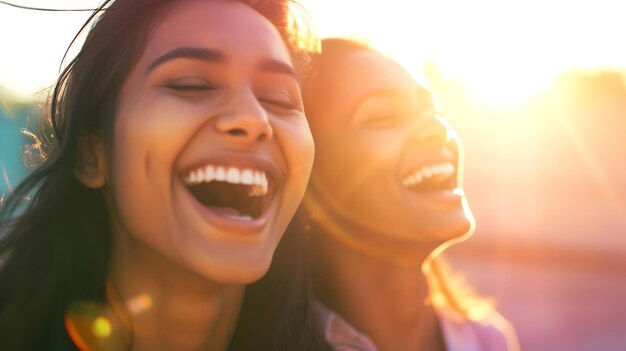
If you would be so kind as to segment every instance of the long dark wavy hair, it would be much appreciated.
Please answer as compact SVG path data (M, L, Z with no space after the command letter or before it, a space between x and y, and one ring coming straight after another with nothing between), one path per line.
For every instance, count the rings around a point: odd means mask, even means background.
M89 30L81 50L62 72L50 96L36 145L44 160L11 194L0 207L0 350L76 350L64 324L64 318L70 306L77 301L94 301L104 304L106 300L106 284L112 245L110 222L101 193L80 184L74 177L74 171L80 163L80 152L85 134L103 134L110 153L117 100L123 82L140 57L153 30L179 0L106 0L90 17L81 29L80 34ZM278 247L269 271L263 278L247 287L238 322L228 350L317 350L326 348L310 303L308 267L301 233L293 229L287 231ZM306 34L310 27L301 25L303 16L294 22L290 0L231 0L244 2L269 20L277 27L291 51L296 67L304 67L312 38Z

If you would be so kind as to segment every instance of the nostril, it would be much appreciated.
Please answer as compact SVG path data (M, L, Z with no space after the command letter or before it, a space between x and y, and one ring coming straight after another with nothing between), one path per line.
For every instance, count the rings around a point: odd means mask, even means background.
M229 134L233 136L247 136L247 132L243 129L239 128L233 128L228 131Z
M262 134L261 134L257 137L257 141L265 141L268 137L269 136L265 133Z

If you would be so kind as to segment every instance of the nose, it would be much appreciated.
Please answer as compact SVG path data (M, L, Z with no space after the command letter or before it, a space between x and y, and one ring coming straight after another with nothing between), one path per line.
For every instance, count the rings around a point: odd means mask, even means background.
M438 116L434 116L417 120L413 128L414 132L412 138L419 146L427 146L444 147L452 136L454 132L448 124L443 119Z
M273 130L268 117L267 112L259 102L252 91L246 91L232 101L232 107L225 113L219 116L214 124L219 133L239 142L252 143L264 141L272 138L273 134Z
M447 129L447 141L446 146L447 150L451 152L453 156L454 160L457 164L462 163L463 153L463 147L461 139L457 132L446 122L442 120Z

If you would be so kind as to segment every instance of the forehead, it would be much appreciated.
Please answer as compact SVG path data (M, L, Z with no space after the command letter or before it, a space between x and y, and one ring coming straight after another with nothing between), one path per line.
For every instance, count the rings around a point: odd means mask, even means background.
M338 74L339 80L336 85L337 92L343 95L352 95L357 96L370 93L379 90L389 90L402 91L403 89L414 90L416 83L404 68L394 61L379 53L371 50L362 49L345 56L343 60L337 60L334 69L332 66L330 70L335 70Z
M311 120L311 124L321 128L338 128L348 123L351 111L365 98L376 94L412 98L417 90L418 84L402 66L380 53L367 49L361 49L336 58L327 58L323 72L319 79L314 92L317 96L314 110L314 116Z
M277 59L291 64L290 54L277 29L267 19L250 7L237 1L213 0L202 1L198 0L181 1L169 12L164 20L157 26L145 51L143 57L148 60L161 55L177 47L202 47L219 50L226 54L230 59L236 60L240 59L253 60L259 57L266 59Z

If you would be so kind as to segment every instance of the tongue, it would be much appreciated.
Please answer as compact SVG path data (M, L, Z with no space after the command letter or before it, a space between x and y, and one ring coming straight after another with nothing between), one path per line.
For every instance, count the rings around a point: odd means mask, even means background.
M262 198L248 196L248 192L250 191L250 187L245 185L238 185L221 182L209 182L188 187L193 196L201 203L210 210L218 215L230 217L240 217L249 216L255 218L260 216L262 208Z
M241 214L238 209L229 207L208 206L205 207L209 209L209 210L221 216L230 217L239 217L242 215Z

